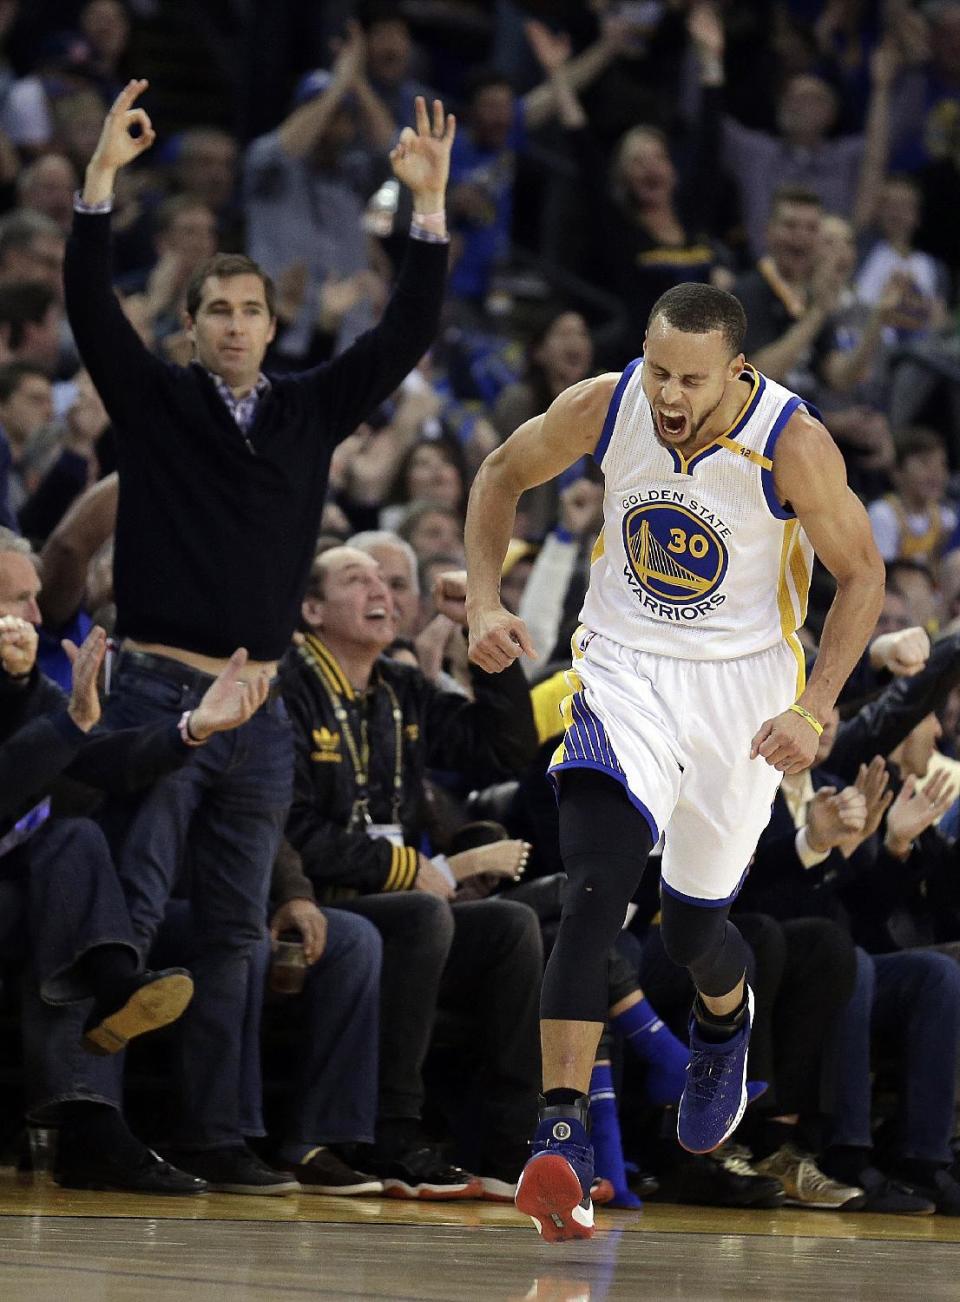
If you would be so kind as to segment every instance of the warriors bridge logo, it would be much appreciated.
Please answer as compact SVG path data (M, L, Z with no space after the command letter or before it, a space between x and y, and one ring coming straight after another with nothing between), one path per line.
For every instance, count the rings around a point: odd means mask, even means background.
M648 501L627 512L623 524L623 536L628 565L625 575L647 611L666 619L688 621L697 619L722 603L724 598L718 591L727 570L728 553L718 530L699 513L675 502Z

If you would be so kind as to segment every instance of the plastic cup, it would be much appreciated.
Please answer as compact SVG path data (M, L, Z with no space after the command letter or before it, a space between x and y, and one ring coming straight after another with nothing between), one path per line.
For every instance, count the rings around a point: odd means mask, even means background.
M308 965L303 942L299 940L281 940L276 945L270 971L269 986L274 993L289 995L299 994L303 989Z

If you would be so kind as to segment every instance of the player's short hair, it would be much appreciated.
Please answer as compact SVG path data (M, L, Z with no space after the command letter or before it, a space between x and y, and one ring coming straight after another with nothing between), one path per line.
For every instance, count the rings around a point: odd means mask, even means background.
M721 331L730 349L731 358L741 351L747 327L746 314L740 301L732 294L710 285L694 282L684 282L666 291L654 304L648 319L648 329L657 317L661 317L673 328L685 333L702 334L717 330Z
M227 253L217 253L201 265L194 273L188 285L186 299L186 311L191 318L195 318L201 304L203 287L207 279L212 277L227 278L243 275L255 275L262 281L268 310L271 318L276 317L276 293L273 281L254 260L243 254ZM191 207L204 205L190 204Z
M940 451L946 455L946 444L943 436L934 430L919 426L909 428L899 432L896 441L896 465L900 469L910 457L926 455Z

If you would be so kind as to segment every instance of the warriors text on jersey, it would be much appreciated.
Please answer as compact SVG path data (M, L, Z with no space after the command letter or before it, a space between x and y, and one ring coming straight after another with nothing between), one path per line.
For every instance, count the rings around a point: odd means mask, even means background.
M613 395L595 456L605 478L604 527L594 550L590 581L581 616L585 627L633 650L692 660L730 659L757 653L787 639L803 663L796 632L805 618L813 552L792 510L779 504L773 484L773 458L777 440L802 399L747 366L740 379L744 403L732 427L686 459L658 441L652 410L641 386L642 358L626 367Z

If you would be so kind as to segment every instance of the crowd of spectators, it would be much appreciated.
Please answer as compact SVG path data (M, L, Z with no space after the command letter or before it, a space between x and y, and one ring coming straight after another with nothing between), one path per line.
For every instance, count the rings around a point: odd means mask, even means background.
M561 732L565 669L602 517L602 477L588 459L523 498L501 588L541 654L494 677L467 663L462 571L465 500L482 458L569 385L639 355L650 305L670 286L692 279L732 290L747 308L747 359L821 411L867 510L889 573L884 613L808 773L784 781L737 905L757 999L747 1119L734 1140L707 1158L684 1155L663 1139L682 1090L691 987L659 943L656 872L643 883L610 961L610 1016L590 1088L600 1201L634 1207L642 1194L710 1204L960 1214L956 1123L960 1089L960 320L960 0L719 0L385 3L269 4L270 17L146 0L0 0L0 1016L22 1027L22 1052L2 1064L12 1150L20 1125L57 1131L60 1184L171 1193L324 1194L511 1200L537 1110L539 984L565 890L546 764ZM266 382L242 399L200 376L198 322L209 277L262 284ZM457 114L446 198L449 274L434 330L430 294L440 275L436 214L417 213L389 161L419 94ZM92 194L88 170L109 105L130 76L148 76L149 137L106 195ZM255 406L271 389L319 448L297 463L280 432L265 459ZM227 660L222 674L191 668L119 645L128 632ZM813 657L832 588L818 568L802 640ZM207 425L230 432L231 448L197 453ZM243 677L247 656L281 665L275 680ZM242 619L218 594L250 587ZM278 758L293 734L292 780ZM111 200L109 258L100 200Z

